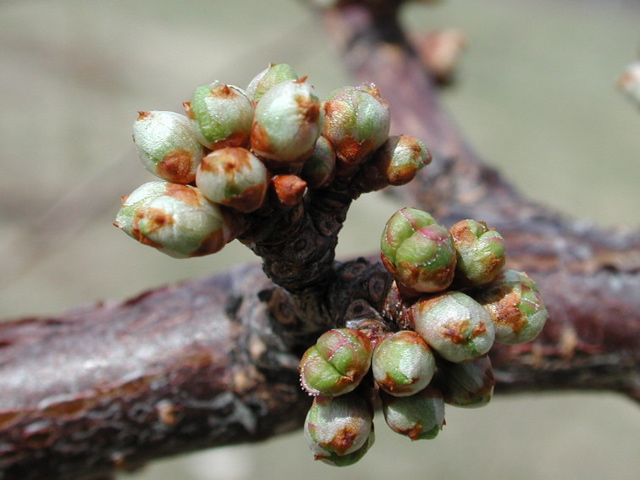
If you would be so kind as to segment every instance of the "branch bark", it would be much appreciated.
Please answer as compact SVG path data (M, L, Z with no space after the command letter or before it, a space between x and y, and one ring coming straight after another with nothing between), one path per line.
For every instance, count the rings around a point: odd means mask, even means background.
M55 479L106 478L116 469L133 469L152 459L208 447L259 441L300 427L310 401L299 387L296 368L301 351L322 328L381 311L391 279L375 260L358 259L334 266L334 275L321 304L313 294L310 310L325 322L310 330L301 313L305 290L298 292L296 301L264 275L258 266L242 266L222 275L148 292L123 303L109 303L75 309L58 318L23 319L0 324L0 480L48 478ZM640 234L592 228L524 199L472 151L439 103L437 89L407 41L393 9L377 13L374 1L369 7L353 4L326 13L327 31L345 54L345 63L356 79L375 82L392 107L394 131L410 133L426 142L435 158L414 182L393 192L409 204L425 208L446 224L471 217L486 221L506 237L511 267L526 270L541 286L551 317L542 335L531 345L495 348L491 354L500 393L565 389L620 391L640 402Z

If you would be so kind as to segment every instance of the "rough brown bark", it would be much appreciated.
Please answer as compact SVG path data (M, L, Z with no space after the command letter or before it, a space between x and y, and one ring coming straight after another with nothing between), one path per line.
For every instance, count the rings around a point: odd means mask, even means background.
M332 281L320 294L304 285L293 297L272 283L257 266L244 266L215 277L151 291L124 303L110 303L76 309L58 318L23 319L0 325L0 479L72 479L107 476L117 468L130 469L158 457L209 447L256 441L299 428L309 402L298 386L296 367L301 350L319 330L355 317L380 314L391 279L377 263L362 259L324 270L321 277ZM615 390L640 400L640 247L640 234L598 229L572 220L521 198L496 172L485 166L467 145L438 102L437 91L405 39L392 9L377 13L374 8L351 5L326 14L328 30L345 53L345 62L356 78L376 83L393 108L395 131L410 133L426 141L435 159L410 186L394 190L406 203L426 208L448 225L461 218L475 217L497 228L507 239L511 266L526 270L540 285L552 317L542 335L532 345L496 348L492 357L501 393L558 389ZM318 323L304 321L310 313Z

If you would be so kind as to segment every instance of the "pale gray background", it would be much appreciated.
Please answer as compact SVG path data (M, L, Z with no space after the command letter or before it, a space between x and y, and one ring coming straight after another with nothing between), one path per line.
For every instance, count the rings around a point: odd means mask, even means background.
M0 0L0 318L57 313L75 305L103 299L122 299L152 287L218 271L240 261L254 261L252 254L235 243L211 258L177 261L137 244L111 226L120 197L151 178L138 163L131 142L131 125L138 110L162 109L179 111L196 86L217 79L243 86L269 62L287 62L309 77L322 94L350 82L315 19L299 0L160 1ZM445 99L474 146L520 188L545 203L602 225L639 225L640 112L614 89L615 78L635 56L640 40L640 9L637 2L595 1L450 0L434 8L412 7L405 12L407 22L416 29L455 27L465 30L470 42L457 87ZM379 420L375 447L356 467L337 469L313 462L299 433L259 445L228 448L157 463L138 474L121 476L127 480L362 479L566 479L599 480L603 478L638 480L640 473L640 410L628 401L613 395L562 395L497 398L483 410L447 410L447 426L435 441L414 443L389 432ZM383 221L397 206L371 194L356 202L340 242L340 256L375 250Z

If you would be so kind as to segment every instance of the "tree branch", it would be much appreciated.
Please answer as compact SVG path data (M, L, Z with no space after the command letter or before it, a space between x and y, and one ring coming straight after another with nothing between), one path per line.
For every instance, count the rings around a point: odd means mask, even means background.
M551 319L539 339L530 345L495 349L492 357L499 382L498 391L533 391L549 389L608 389L624 392L635 400L639 400L640 318L640 232L597 228L589 223L577 221L525 199L494 170L487 166L468 145L439 102L437 87L409 44L395 16L356 4L326 13L327 28L344 54L345 63L354 77L361 81L374 81L392 106L392 130L409 133L426 142L433 154L432 164L421 172L415 180L401 189L393 189L392 193L408 204L425 208L445 224L451 224L461 219L474 218L485 221L506 238L509 267L527 271L539 284L548 307Z
M298 385L297 365L300 352L320 330L353 318L376 315L383 309L391 279L378 263L360 259L333 267L335 277L321 306L312 294L312 310L326 322L311 329L300 315L306 292L299 291L297 301L270 281L257 266L244 266L215 277L151 291L124 303L109 303L73 310L58 318L22 319L0 325L0 480L108 477L115 469L132 469L151 459L202 448L260 440L299 428L310 402ZM379 17L373 7L350 5L326 13L328 31L345 53L345 63L357 79L375 82L392 107L394 130L409 133L423 140L431 149L435 160L413 183L394 192L406 202L429 210L446 224L472 216L498 229L507 240L511 267L526 270L541 286L551 317L542 335L532 345L495 348L492 357L500 392L516 392L558 389L615 390L640 400L640 278L640 234L596 229L558 214L520 197L495 171L484 165L468 146L439 103L436 87L408 44L392 10Z

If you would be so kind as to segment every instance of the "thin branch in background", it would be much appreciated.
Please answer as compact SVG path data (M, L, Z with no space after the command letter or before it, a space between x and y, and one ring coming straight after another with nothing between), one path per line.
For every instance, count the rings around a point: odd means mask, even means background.
M1 432L14 443L3 449L9 478L72 478L109 473L115 468L133 468L152 459L202 448L262 440L298 428L309 400L298 387L297 363L300 351L291 348L290 328L298 321L291 308L291 298L265 277L258 267L243 266L221 275L148 292L126 302L102 304L73 310L57 318L22 319L0 326L0 391L7 406L0 419ZM542 284L552 318L548 329L532 346L500 348L491 356L504 392L560 390L613 390L638 399L640 336L640 270L625 261L640 251L640 238L600 229L586 230L570 219L523 199L498 173L484 165L465 142L440 105L432 80L401 37L386 37L403 31L387 17L385 27L364 8L355 7L330 14L328 31L344 49L346 63L356 77L396 88L387 89L397 124L427 138L436 158L416 182L398 192L406 199L438 212L439 217L449 222L471 213L488 218L507 233L513 265L525 266ZM360 258L339 266L325 294L332 322L380 311L380 304L391 300L381 266Z
M80 180L58 197L57 201L43 212L39 217L25 221L18 232L9 238L4 238L0 246L0 258L5 259L0 284L0 290L18 281L38 267L40 263L70 245L75 238L91 225L91 221L102 216L106 210L114 210L113 198L117 180L131 164L129 156L123 154L115 157L114 161L91 173L91 175ZM106 177L114 180L105 182Z

